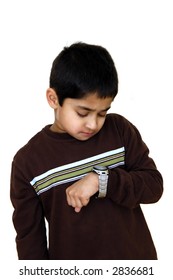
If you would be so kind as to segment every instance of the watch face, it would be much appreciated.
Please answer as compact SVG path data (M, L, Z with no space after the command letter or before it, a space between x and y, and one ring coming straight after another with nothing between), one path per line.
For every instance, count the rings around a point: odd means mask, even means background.
M107 170L107 167L98 165L93 167L95 168L94 169L101 171L103 171Z

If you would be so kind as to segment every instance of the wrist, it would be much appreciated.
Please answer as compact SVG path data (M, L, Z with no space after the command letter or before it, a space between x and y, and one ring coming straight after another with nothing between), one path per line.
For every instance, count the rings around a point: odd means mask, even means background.
M95 189L95 193L99 191L99 178L98 174L95 173L95 172L91 172L87 175L89 175L91 180L91 184L93 185Z

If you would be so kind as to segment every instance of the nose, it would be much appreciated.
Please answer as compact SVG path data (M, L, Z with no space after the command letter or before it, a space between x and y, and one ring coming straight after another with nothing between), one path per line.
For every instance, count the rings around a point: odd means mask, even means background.
M85 125L87 129L91 130L92 131L96 130L97 128L97 118L95 117L91 117L93 118L89 118L86 123Z

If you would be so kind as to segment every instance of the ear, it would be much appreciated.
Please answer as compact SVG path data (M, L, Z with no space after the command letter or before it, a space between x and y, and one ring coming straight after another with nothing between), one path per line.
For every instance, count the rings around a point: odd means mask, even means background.
M59 104L58 97L54 89L50 88L48 88L46 92L46 94L47 100L51 108L56 109L58 108Z

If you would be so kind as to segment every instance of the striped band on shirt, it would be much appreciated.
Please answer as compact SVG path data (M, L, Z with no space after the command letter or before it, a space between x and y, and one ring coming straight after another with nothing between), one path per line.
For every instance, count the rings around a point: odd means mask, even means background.
M117 167L125 164L125 149L126 148L122 147L121 148L113 150L103 153L78 161L68 164L54 168L32 179L30 183L34 188L37 194L38 195L56 186L75 181L80 179L87 174L92 171L93 166L98 165L107 166L109 169Z

